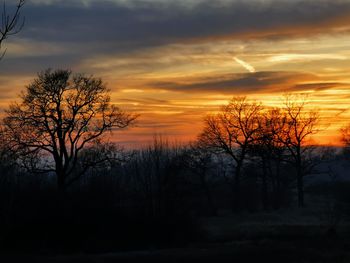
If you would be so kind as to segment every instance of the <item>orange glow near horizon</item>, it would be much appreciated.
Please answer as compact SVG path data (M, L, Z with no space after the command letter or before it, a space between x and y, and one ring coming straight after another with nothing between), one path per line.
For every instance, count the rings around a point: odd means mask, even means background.
M137 147L151 142L156 134L160 134L170 141L183 142L194 140L201 131L205 115L216 112L234 96L245 96L249 99L258 101L269 107L281 106L284 93L307 93L310 102L307 107L320 113L320 132L312 138L317 144L339 146L341 143L339 130L350 123L350 31L348 14L343 14L329 20L318 20L314 23L308 22L283 25L276 23L263 28L245 29L199 37L191 35L162 42L128 49L122 52L91 53L70 63L60 61L58 56L77 50L79 45L72 45L65 47L65 43L21 39L8 43L7 48L11 50L0 63L6 66L7 60L23 58L29 61L35 56L40 58L52 53L58 61L51 66L72 68L73 72L80 72L101 77L111 90L112 103L127 111L139 113L140 117L134 127L130 127L124 131L116 131L110 139L128 147ZM10 74L0 74L1 95L0 100L0 109L5 109L9 103L17 99L20 92L35 78L37 72L26 69L19 73L13 69ZM44 70L47 64L40 59Z

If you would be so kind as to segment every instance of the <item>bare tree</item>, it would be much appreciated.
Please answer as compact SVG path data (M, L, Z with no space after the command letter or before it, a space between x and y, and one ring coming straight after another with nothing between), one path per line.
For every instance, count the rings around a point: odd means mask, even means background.
M134 187L134 195L138 198L137 205L141 207L150 217L163 217L175 213L186 210L185 201L185 192L188 186L188 175L186 172L186 150L183 146L172 144L161 136L155 135L153 142L146 148L135 151L127 165L125 171L126 175L132 182L133 187L129 186L128 190L133 192L132 188Z
M307 101L305 96L301 95L288 95L285 97L284 116L280 125L280 130L278 133L279 139L285 146L288 150L290 155L290 161L296 170L298 199L298 207L304 207L304 188L303 177L309 173L312 165L309 161L311 153L314 148L309 141L310 137L319 131L319 129L317 125L319 121L319 115L315 111L306 109Z
M345 126L340 129L341 137L342 142L344 146L344 148L343 152L345 156L348 156L350 151L350 125L346 125L348 126Z
M262 108L260 104L253 102L251 103L247 101L245 97L234 97L229 103L221 108L221 112L216 115L210 115L206 117L204 129L199 136L199 142L209 148L219 153L223 153L231 158L235 166L232 185L233 197L233 209L235 210L239 207L240 197L240 185L242 168L248 152L248 147L256 140L256 136L260 129L259 120L259 114Z
M15 12L13 14L9 14L6 7L6 5L4 2L3 7L2 18L0 26L0 49L1 51L2 44L5 39L20 32L23 27L24 23L24 19L22 19L21 14L22 7L24 6L25 2L25 0L18 0L18 1ZM6 50L5 49L0 56L0 60L4 55L6 51Z
M4 122L8 137L11 141L12 146L24 157L41 155L40 164L32 167L35 172L54 172L57 177L57 186L60 191L64 191L66 187L82 176L89 166L102 161L97 157L78 173L76 168L81 154L90 146L96 144L109 130L126 128L133 123L137 116L122 111L110 102L109 91L100 79L80 74L72 75L70 70L58 70L54 71L50 69L38 74L37 78L26 87L26 91L21 94L21 102L12 104L7 111Z
M106 170L111 170L114 165L122 163L127 161L128 157L126 153L124 153L124 149L120 147L116 144L108 141L103 141L101 138L96 139L82 150L80 154L76 170L75 171L75 176L72 177L70 182L77 180L88 170L92 168L96 171L103 169Z
M279 209L282 195L282 187L281 168L284 163L288 153L284 143L281 140L281 133L285 120L285 113L279 108L271 108L273 109L268 109L261 113L260 118L260 128L255 141L250 147L250 155L257 158L257 164L260 166L261 170L262 198L261 198L264 209L268 209L269 193L269 188L271 188L272 193L272 204L275 209Z

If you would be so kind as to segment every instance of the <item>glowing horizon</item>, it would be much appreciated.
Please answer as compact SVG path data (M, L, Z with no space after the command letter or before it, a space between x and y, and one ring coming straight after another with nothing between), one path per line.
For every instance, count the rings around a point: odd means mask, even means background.
M160 134L172 141L184 142L195 139L200 131L206 114L215 112L233 96L245 96L271 107L280 105L284 93L309 93L310 108L319 111L323 130L313 138L315 142L326 145L340 145L339 129L350 122L350 18L350 2L343 0L331 1L324 0L291 2L279 0L260 1L256 0L247 1L225 0L216 1L198 0L181 1L151 0L147 2L114 0L90 1L73 0L68 3L63 1L31 0L23 11L27 21L23 31L6 42L7 54L0 63L0 109L5 109L10 102L16 100L19 93L35 78L37 73L48 68L69 68L78 73L92 74L103 79L111 90L112 102L125 110L141 114L136 126L116 133L112 139L130 147L135 147L149 143L155 134Z

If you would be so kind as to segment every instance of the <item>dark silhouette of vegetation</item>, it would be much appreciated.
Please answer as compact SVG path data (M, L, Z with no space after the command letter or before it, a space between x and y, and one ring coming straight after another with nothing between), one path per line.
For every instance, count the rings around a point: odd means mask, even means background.
M195 142L181 145L172 143L158 135L151 144L142 149L126 150L108 141L108 134L113 131L128 128L137 120L137 115L123 111L111 103L109 91L101 79L65 70L48 70L39 73L20 96L21 101L10 105L0 126L0 262L3 254L24 254L27 261L28 254L82 254L144 250L153 251L166 248L186 248L185 254L171 259L208 262L217 261L232 262L232 259L255 262L264 256L272 262L321 262L346 262L350 255L342 252L350 247L350 232L348 226L350 215L350 183L338 178L337 168L348 165L350 142L350 125L341 130L344 147L341 154L330 148L325 150L312 144L311 137L319 131L319 117L316 111L308 110L306 97L302 95L286 95L282 108L270 108L244 97L234 97L215 114L206 116L203 129ZM25 21L21 13L26 0L18 0L15 11L10 13L4 3L0 25L0 61L5 54L2 43L22 30ZM169 261L169 256L152 252L145 254L118 254L115 258L142 261L145 257L151 262ZM299 217L306 221L290 222L290 214ZM303 212L316 221L310 222L302 216ZM88 256L91 261L100 261L98 257ZM295 204L302 209L293 211ZM62 262L56 258L52 261Z
M340 129L341 135L341 139L343 143L344 147L344 153L345 155L349 155L350 149L350 125L348 125Z
M33 172L40 173L47 173L54 172L56 176L58 189L64 192L67 187L77 180L90 168L109 159L109 150L105 147L101 147L101 137L113 129L122 129L127 127L135 120L137 116L122 111L110 103L108 90L101 79L79 74L74 75L68 70L47 70L38 74L38 78L28 85L25 92L21 96L22 101L11 105L4 119L4 126L6 130L6 135L13 151L17 152L22 158L21 164ZM91 156L97 145L100 148L99 154L94 154L92 158L85 158L82 163L80 157L85 150L85 157L89 151ZM80 161L79 170L77 165Z
M102 80L82 75L73 75L70 71L62 70L54 71L48 70L39 74L38 78L30 84L22 95L21 103L13 104L6 113L0 133L0 251L10 253L44 253L49 254L82 253L99 253L136 250L154 250L166 248L191 248L203 245L209 249L246 242L252 250L268 241L268 248L287 242L301 246L301 242L307 242L322 250L332 244L345 244L350 235L349 231L340 231L342 222L346 221L350 214L345 208L350 202L347 184L310 178L304 188L305 175L316 174L321 177L323 172L328 178L330 164L336 167L342 156L329 149L325 150L311 145L308 137L316 132L317 114L308 111L305 103L290 96L283 107L273 109L245 98L235 97L215 115L208 116L197 141L186 144L173 144L160 136L155 136L153 142L145 148L133 150L124 150L113 143L108 142L103 135L113 128L122 129L132 124L137 116L122 111L112 105ZM292 207L304 205L304 194L307 199L314 223L304 226L304 221L290 222L294 217L303 216L308 210L296 210Z
M208 212L207 215L216 216L217 214L217 207L214 200L213 195L212 185L213 179L212 177L214 176L213 171L216 165L215 163L213 154L205 148L201 147L198 143L196 144L192 144L187 151L186 156L185 162L185 166L193 175L198 176L200 186L203 190L203 193L205 197L207 202L202 206L207 208Z
M272 205L274 209L279 209L281 205L280 203L282 199L282 190L283 184L281 176L281 168L286 158L286 149L283 143L278 138L283 117L283 113L279 108L265 111L261 114L259 122L260 127L254 144L250 146L250 153L252 157L258 158L258 164L261 171L261 189L263 206L266 211L269 207L269 199L272 198ZM271 188L272 194L271 198L269 196L269 188ZM271 183L271 187L269 187L269 180Z
M200 144L205 145L209 150L213 150L220 154L224 154L232 158L234 166L234 173L232 185L232 190L234 198L233 207L235 211L239 207L241 190L240 185L244 164L255 156L260 158L262 171L261 175L262 191L262 202L265 209L268 207L268 178L271 179L275 202L274 207L279 208L279 198L281 185L280 170L282 162L288 163L294 167L296 171L298 199L299 208L304 206L304 194L303 177L310 173L315 164L312 161L312 152L314 148L309 142L309 137L318 131L317 125L318 119L317 113L305 109L306 102L304 97L290 95L286 97L285 105L280 109L269 110L264 109L262 105L255 102L249 102L243 97L233 98L226 106L222 107L221 112L215 116L209 115L205 120L205 127L199 137Z
M25 4L25 0L18 0L18 1L15 12L13 14L9 14L7 10L5 2L3 5L3 9L0 27L0 49L1 51L2 44L7 38L20 32L23 27L24 23L24 19L22 19L21 12L22 8ZM2 52L0 56L0 60L5 54L6 50Z
M233 203L233 210L237 210L239 208L240 198L240 191L241 175L244 163L247 156L249 147L256 139L256 135L259 130L259 114L261 110L261 105L256 103L251 103L247 101L245 97L238 97L232 99L228 104L222 107L221 112L216 115L210 115L205 118L205 127L199 137L200 144L205 145L208 149L212 149L218 153L223 153L229 156L232 160L235 166L232 183Z
M206 229L202 227L203 218L214 216L218 221L227 219L228 226L232 227L237 224L234 217L225 216L231 209L232 201L225 177L225 164L231 160L207 152L197 146L173 145L163 139L157 137L149 147L131 152L123 152L118 149L112 150L119 158L114 158L106 165L98 165L87 171L85 175L67 190L66 195L69 202L62 203L54 190L57 182L49 175L33 174L14 166L7 167L9 174L8 181L1 180L1 219L0 250L4 251L68 253L94 252L96 253L140 249L153 249L171 247L185 247L192 242L211 242ZM245 180L241 181L242 193L242 204L239 211L234 212L237 216L247 208L251 212L258 212L266 208L257 189L261 188L261 163L247 161L243 173ZM282 162L280 167L281 171L281 182L280 189L283 194L293 196L292 188L294 184L284 185L285 177L295 180L295 174L289 172L291 166L286 162ZM287 231L284 235L289 235L293 238L305 230L297 229L293 230L281 229L281 234ZM280 194L279 209L285 209L292 204L284 202ZM271 189L273 184L272 177L268 174L267 186ZM233 232L233 240L241 240L241 234ZM273 199L271 204L267 203L267 207L273 207ZM97 147L94 153L99 152L101 148ZM342 193L346 193L344 184ZM200 171L206 171L201 176ZM343 200L350 200L343 196ZM249 159L254 157L251 153Z
M285 146L289 152L290 156L289 160L296 170L297 183L298 199L299 208L304 206L304 186L303 179L310 171L310 166L313 166L311 159L310 152L312 152L314 148L309 142L310 136L318 132L317 124L319 119L317 112L313 111L307 111L305 108L306 102L306 98L302 97L297 97L287 96L285 102L283 122L279 134L278 132L279 139Z

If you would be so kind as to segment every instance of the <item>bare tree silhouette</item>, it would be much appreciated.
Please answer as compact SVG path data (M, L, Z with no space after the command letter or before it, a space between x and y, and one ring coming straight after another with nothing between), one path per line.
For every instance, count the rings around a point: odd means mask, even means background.
M350 125L349 125L342 127L340 130L341 135L341 139L343 143L344 147L344 152L347 156L350 151Z
M317 125L319 121L319 114L315 111L306 109L307 101L305 96L301 95L286 95L285 102L283 110L285 115L282 121L280 129L278 133L279 139L285 146L288 150L290 155L290 161L296 170L298 198L298 207L304 207L304 187L303 178L309 171L310 162L308 160L310 153L314 148L313 146L308 143L310 136L320 131Z
M24 158L40 156L41 161L28 166L35 172L54 172L57 177L57 186L60 191L64 191L66 187L81 177L89 166L87 166L77 173L76 168L80 155L89 147L95 145L109 130L126 128L133 123L137 116L122 111L110 102L109 91L100 79L80 74L72 75L70 70L59 70L53 71L49 69L39 74L33 82L26 87L26 91L21 94L21 102L12 104L7 111L4 120L7 135L12 145ZM101 162L103 157L97 157L90 161Z
M258 164L261 169L262 197L261 199L264 209L268 209L269 185L269 180L271 184L272 196L272 204L275 209L280 208L281 194L281 185L282 181L280 169L285 160L287 155L285 144L279 140L282 124L284 121L284 112L278 108L274 108L272 109L268 109L261 113L259 122L260 128L255 141L250 147L250 155L257 158Z
M233 197L233 208L234 210L238 209L240 196L240 186L242 167L248 153L248 148L255 140L260 128L259 121L259 115L262 108L260 104L253 102L248 102L245 97L234 97L229 103L221 108L221 112L216 115L210 115L206 117L204 129L199 136L199 143L220 153L224 153L230 157L235 165L232 185Z
M8 37L16 34L20 32L23 27L24 23L24 19L22 19L21 14L22 7L24 6L25 2L25 0L18 0L18 1L15 12L13 14L9 14L7 10L5 2L3 5L2 18L0 26L0 49L1 51L3 41L8 38ZM0 54L0 59L2 59L6 52L6 50L5 50Z

